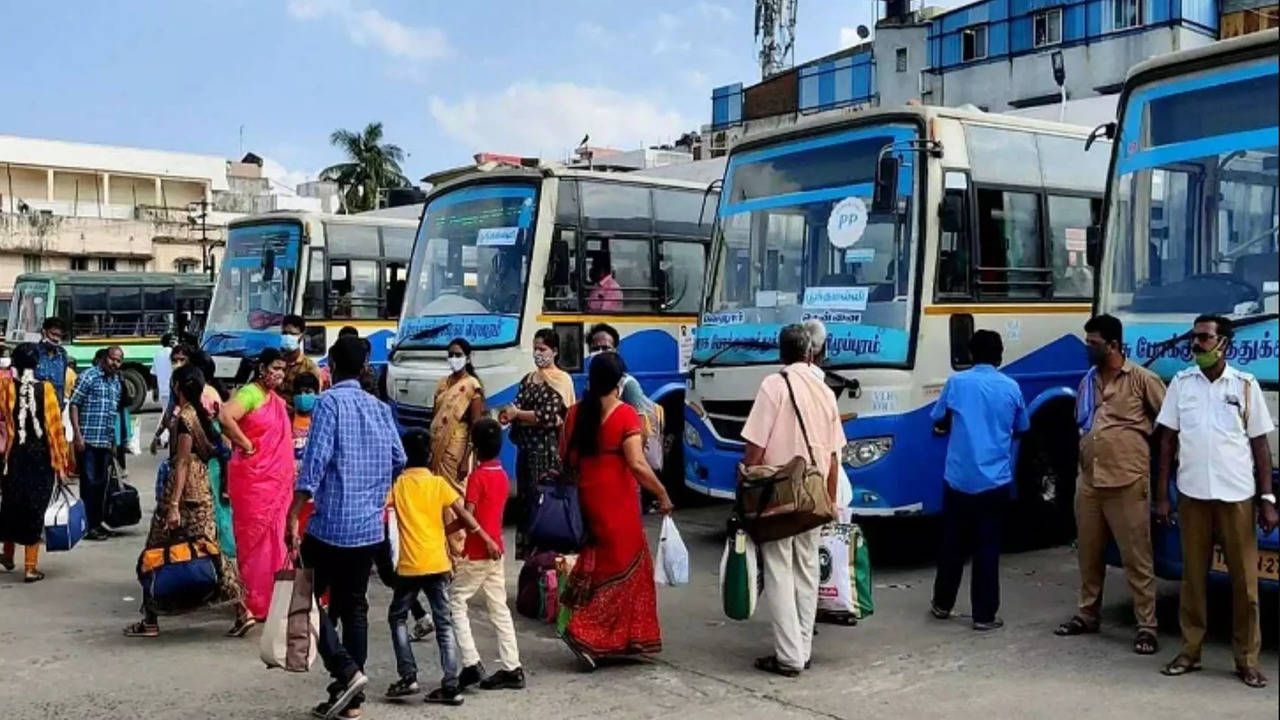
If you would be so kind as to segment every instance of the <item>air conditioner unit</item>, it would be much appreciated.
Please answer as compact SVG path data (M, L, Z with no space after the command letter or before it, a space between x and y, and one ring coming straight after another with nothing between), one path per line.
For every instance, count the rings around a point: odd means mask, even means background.
M725 131L712 132L710 146L712 150L727 150L728 143L727 132Z

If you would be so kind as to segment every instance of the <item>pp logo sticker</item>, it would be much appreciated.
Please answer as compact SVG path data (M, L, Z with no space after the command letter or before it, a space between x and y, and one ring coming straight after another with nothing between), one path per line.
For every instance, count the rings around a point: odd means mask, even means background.
M827 227L829 243L837 249L845 249L850 247L860 240L866 230L868 215L864 202L859 197L849 197L842 200L834 206L829 217Z

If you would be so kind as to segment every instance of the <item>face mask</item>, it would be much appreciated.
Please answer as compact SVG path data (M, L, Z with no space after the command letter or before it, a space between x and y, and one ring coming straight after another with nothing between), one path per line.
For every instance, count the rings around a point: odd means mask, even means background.
M448 365L452 372L460 372L466 367L467 361L465 357L461 356L448 356L447 361Z
M0 357L0 369L8 369L11 367L12 359L9 357Z
M553 356L551 352L543 352L533 351L533 361L536 367L544 369L550 367L553 363Z
M1101 366L1107 357L1107 350L1106 346L1086 345L1089 361L1092 366Z
M46 337L44 340L46 344L57 347L61 345L61 338L56 338Z
M300 337L296 335L288 334L281 335L281 349L286 352L291 353L297 351L300 346Z
M1206 351L1196 348L1193 352L1193 357L1197 366L1202 369L1205 369L1214 366L1219 361L1221 352L1218 348Z
M310 414L313 410L317 401L318 396L312 392L295 396L293 403L296 411L305 414Z

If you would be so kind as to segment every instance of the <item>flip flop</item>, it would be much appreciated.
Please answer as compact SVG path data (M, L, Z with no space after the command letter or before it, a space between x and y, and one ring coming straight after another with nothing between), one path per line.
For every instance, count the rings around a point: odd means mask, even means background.
M124 635L127 637L151 638L158 637L159 633L158 626L154 625L148 625L143 622L138 622L127 626L124 630Z
M226 632L226 636L234 638L244 638L250 630L257 625L257 621L253 618L248 618L238 619L234 625Z
M29 572L24 575L24 583L34 583L43 580L47 576L42 572L37 570Z
M1240 680L1249 687L1261 689L1267 687L1269 681L1262 672L1255 667L1243 668L1237 667L1235 673Z
M1099 626L1095 624L1091 626L1084 619L1077 615L1072 617L1069 621L1063 623L1056 628L1054 632L1056 636L1074 636L1088 634L1095 634L1099 632Z
M1202 669L1201 663L1182 656L1178 656L1173 660L1166 664L1161 670L1161 674L1170 677L1176 677L1199 671Z
M1139 630L1136 634L1133 645L1133 649L1136 654L1143 655L1151 655L1158 652L1159 646L1158 640L1155 634L1148 630Z

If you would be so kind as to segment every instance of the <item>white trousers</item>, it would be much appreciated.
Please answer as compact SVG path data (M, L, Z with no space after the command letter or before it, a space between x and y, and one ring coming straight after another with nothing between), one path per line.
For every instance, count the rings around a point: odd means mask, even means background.
M795 536L776 541L763 543L761 549L764 567L764 594L772 618L775 656L780 665L799 670L810 660L818 594L820 527Z
M478 593L483 599L487 615L497 634L500 668L510 671L518 669L520 664L515 630L507 603L507 594L503 559L477 561L463 558L456 561L450 599L453 620L463 668L469 667L481 661L471 630L468 614L468 601Z

